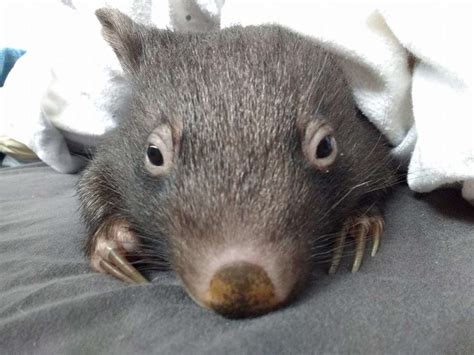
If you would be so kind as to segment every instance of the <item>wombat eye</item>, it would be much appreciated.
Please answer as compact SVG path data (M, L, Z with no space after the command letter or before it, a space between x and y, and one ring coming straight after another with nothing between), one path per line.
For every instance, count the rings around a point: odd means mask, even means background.
M337 155L337 147L336 140L334 136L332 128L327 124L318 120L309 123L306 130L303 142L303 151L307 159L308 159L312 166L319 170L323 170L327 172L330 166L335 162Z
M316 150L316 158L319 159L327 158L331 153L333 149L332 147L333 147L332 143L333 137L330 135L326 135L319 143Z
M156 166L162 166L164 162L164 159L162 154L159 148L154 145L149 145L147 151L148 161L149 159L150 163Z
M151 175L158 177L167 174L173 164L174 150L172 135L170 129L167 125L163 125L156 128L150 135L147 140L147 143L145 157L145 167Z

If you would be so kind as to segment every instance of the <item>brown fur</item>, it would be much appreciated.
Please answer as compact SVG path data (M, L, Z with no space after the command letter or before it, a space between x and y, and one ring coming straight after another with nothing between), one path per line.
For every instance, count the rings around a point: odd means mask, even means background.
M230 246L248 245L268 251L282 270L281 280L294 290L305 283L318 244L324 235L338 231L347 217L360 214L379 200L384 187L394 182L394 171L385 140L358 111L335 57L311 41L278 26L240 27L200 34L182 34L140 26L115 10L98 10L98 16L104 27L104 35L123 65L133 90L129 115L103 143L78 184L84 219L90 230L86 250L90 251L95 233L102 223L112 217L126 220L142 243L144 251L168 262L179 275L190 292L194 292L204 263ZM339 154L328 172L316 171L303 155L301 132L313 119L326 121L333 128ZM168 124L179 138L176 160L169 175L158 179L149 175L144 166L147 136L160 124Z

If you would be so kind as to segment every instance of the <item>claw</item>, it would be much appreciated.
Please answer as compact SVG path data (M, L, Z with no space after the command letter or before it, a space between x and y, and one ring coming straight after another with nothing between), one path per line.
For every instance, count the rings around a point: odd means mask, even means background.
M350 222L346 222L343 227L341 233L337 238L335 243L334 246L334 253L332 256L331 261L331 265L329 268L329 273L330 275L334 275L339 267L339 265L341 262L342 257L342 253L344 250L344 244L346 241L346 237L348 232L351 227L351 223Z
M131 283L135 283L135 281L130 278L112 264L107 261L103 259L99 261L99 263L100 267L106 272L115 277L125 282Z
M381 218L372 218L371 222L371 228L369 232L373 240L371 255L373 257L375 256L379 248L380 244L381 237L384 228L383 221Z
M355 255L352 270L353 273L357 272L360 268L363 259L367 241L367 237L372 239L372 244L371 257L375 256L379 248L384 226L382 217L378 216L371 217L365 216L347 220L340 235L335 240L334 250L329 270L329 274L335 274L341 261L343 253L344 245L347 235L355 237Z
M329 273L330 275L335 274L339 266L342 257L346 235L346 229L343 229L343 230L338 236L335 242L335 247L330 266Z
M117 251L115 243L111 241L106 241L105 246L106 252L105 259L101 260L101 266L105 266L104 270L105 270L114 276L127 282L134 283L146 283L148 282L137 270L121 253Z
M373 244L371 252L371 257L374 257L376 254L379 248L380 242L380 235L376 234L375 233L372 239L373 239Z
M148 282L138 270L127 260L126 255L136 249L137 239L135 235L131 230L128 223L122 219L114 219L110 218L104 222L94 235L91 237L93 241L90 253L90 262L93 269L100 272L109 274L123 281L130 283L146 283Z
M365 223L360 223L355 227L357 234L355 237L356 244L355 251L355 256L352 268L352 273L353 273L357 272L360 268L364 254L365 249L366 245L366 239L368 231L368 229Z

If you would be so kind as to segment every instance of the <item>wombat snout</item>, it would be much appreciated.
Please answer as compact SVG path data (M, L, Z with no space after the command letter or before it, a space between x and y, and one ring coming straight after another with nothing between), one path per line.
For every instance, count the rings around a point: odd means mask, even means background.
M258 315L268 312L277 307L281 303L276 295L274 286L272 281L265 270L259 266L245 262L238 262L221 268L215 273L210 282L204 303L217 312L229 317L244 317Z
M290 252L282 252L282 249L269 243L266 248L253 245L251 241L247 241L246 245L234 246L222 245L215 250L211 249L207 250L196 259L188 258L189 264L180 263L181 267L178 272L188 293L195 302L228 318L241 318L259 316L270 312L287 304L296 294L302 282L306 279L307 271L306 264L299 262L305 259L306 255L303 250L294 250Z

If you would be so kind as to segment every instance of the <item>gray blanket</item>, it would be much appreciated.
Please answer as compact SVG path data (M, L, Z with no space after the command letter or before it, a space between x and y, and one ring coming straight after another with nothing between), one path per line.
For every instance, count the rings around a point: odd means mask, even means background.
M326 276L323 268L315 271L314 281L305 294L289 307L259 318L243 320L228 320L195 305L186 295L173 273L157 273L152 283L145 286L130 286L107 276L92 272L80 251L84 230L78 216L74 185L78 176L61 175L40 164L33 164L24 168L0 169L0 354L29 353L49 354L60 353L125 353L224 353L228 354L329 353L474 353L474 209L457 197L457 193L446 190L419 197L414 196L406 187L401 187L389 202L387 213L387 229L378 257L365 259L361 272L351 275L346 264L334 277Z

